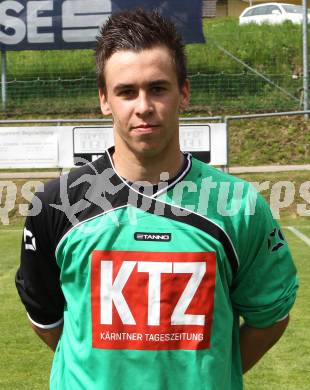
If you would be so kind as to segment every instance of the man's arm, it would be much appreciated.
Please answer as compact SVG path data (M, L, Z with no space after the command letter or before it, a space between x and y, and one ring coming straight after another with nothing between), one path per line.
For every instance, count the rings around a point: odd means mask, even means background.
M31 325L36 334L54 351L55 351L61 334L63 329L63 324L60 325L54 328L48 329L43 329L38 327L32 323L31 324Z
M288 324L289 320L289 315L284 319L276 323L269 327L265 328L255 328L248 326L245 324L241 325L240 330L240 346L242 363L243 369L243 373L245 373L253 367L258 361L280 338L283 334Z

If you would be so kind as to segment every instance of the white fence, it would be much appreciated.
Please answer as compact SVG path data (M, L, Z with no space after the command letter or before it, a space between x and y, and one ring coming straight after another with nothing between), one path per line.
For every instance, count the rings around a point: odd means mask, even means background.
M59 119L55 120L0 120L0 160L0 169L11 168L69 168L73 166L75 158L82 157L91 160L101 154L105 149L113 144L111 120L103 119L88 119L83 120L71 119L66 120ZM219 117L208 117L180 118L180 142L182 150L191 152L199 158L216 166L229 167L229 125L232 120L253 119L268 117L303 115L307 118L310 113L310 109L306 111L296 111ZM74 123L80 126L73 126ZM18 127L11 127L18 124Z

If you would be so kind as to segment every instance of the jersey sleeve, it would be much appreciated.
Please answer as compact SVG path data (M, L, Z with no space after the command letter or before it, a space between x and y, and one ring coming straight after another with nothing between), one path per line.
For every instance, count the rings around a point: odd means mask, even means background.
M272 216L269 206L259 193L257 199L256 207L254 215L249 216L243 228L243 232L240 236L243 241L243 250L240 257L240 265L234 283L231 296L233 307L244 320L247 325L259 328L267 327L286 317L294 303L298 286L298 280L296 274L296 269L289 248L282 231L276 220Z
M60 270L56 262L54 253L55 245L53 238L52 223L46 207L42 201L43 208L37 216L27 216L22 238L20 267L17 272L15 281L18 292L27 312L29 318L36 326L47 329L55 327L61 324L63 316L64 304L64 297L60 285Z

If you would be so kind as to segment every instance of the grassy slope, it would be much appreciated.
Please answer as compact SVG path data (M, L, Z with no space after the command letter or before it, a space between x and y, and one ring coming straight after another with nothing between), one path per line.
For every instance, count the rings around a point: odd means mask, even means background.
M188 67L189 73L196 72L223 73L221 72L236 73L245 70L242 65L225 55L216 45L220 45L227 49L243 61L252 66L257 67L259 71L267 73L297 73L301 72L302 54L301 27L293 25L289 23L277 26L267 25L249 25L239 26L237 18L229 17L225 18L208 19L204 20L203 28L207 44L193 44L185 46L188 59ZM63 77L68 76L77 78L86 75L94 76L95 68L93 50L67 50L63 51L34 51L8 52L8 78L23 78L43 76L52 77Z
M310 163L310 121L305 121L302 115L294 117L286 117L272 118L232 121L229 131L230 136L229 140L230 148L230 161L231 165L245 165L243 166L277 164L281 165L292 164L303 164Z
M253 68L271 78L299 98L302 81L301 73L302 67L301 27L287 23L280 26L258 25L239 26L236 18L218 18L204 21L203 26L207 44L197 44L187 45L188 67L192 88L192 106L197 110L204 110L216 115L225 112L262 111L287 109L292 110L298 108L298 102L287 97L226 54L222 48L227 50ZM38 80L24 85L18 83L8 84L9 109L6 115L11 117L26 114L65 114L91 113L95 116L99 114L96 103L95 65L92 50L75 50L71 51L40 51L8 52L8 80ZM59 78L67 81L57 82Z

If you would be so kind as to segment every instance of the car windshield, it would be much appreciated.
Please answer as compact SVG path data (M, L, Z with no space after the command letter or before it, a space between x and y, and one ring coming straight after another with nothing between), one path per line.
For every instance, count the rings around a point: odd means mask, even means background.
M289 13L302 14L303 12L303 8L302 6L292 5L288 5L282 4L282 6L287 13Z

